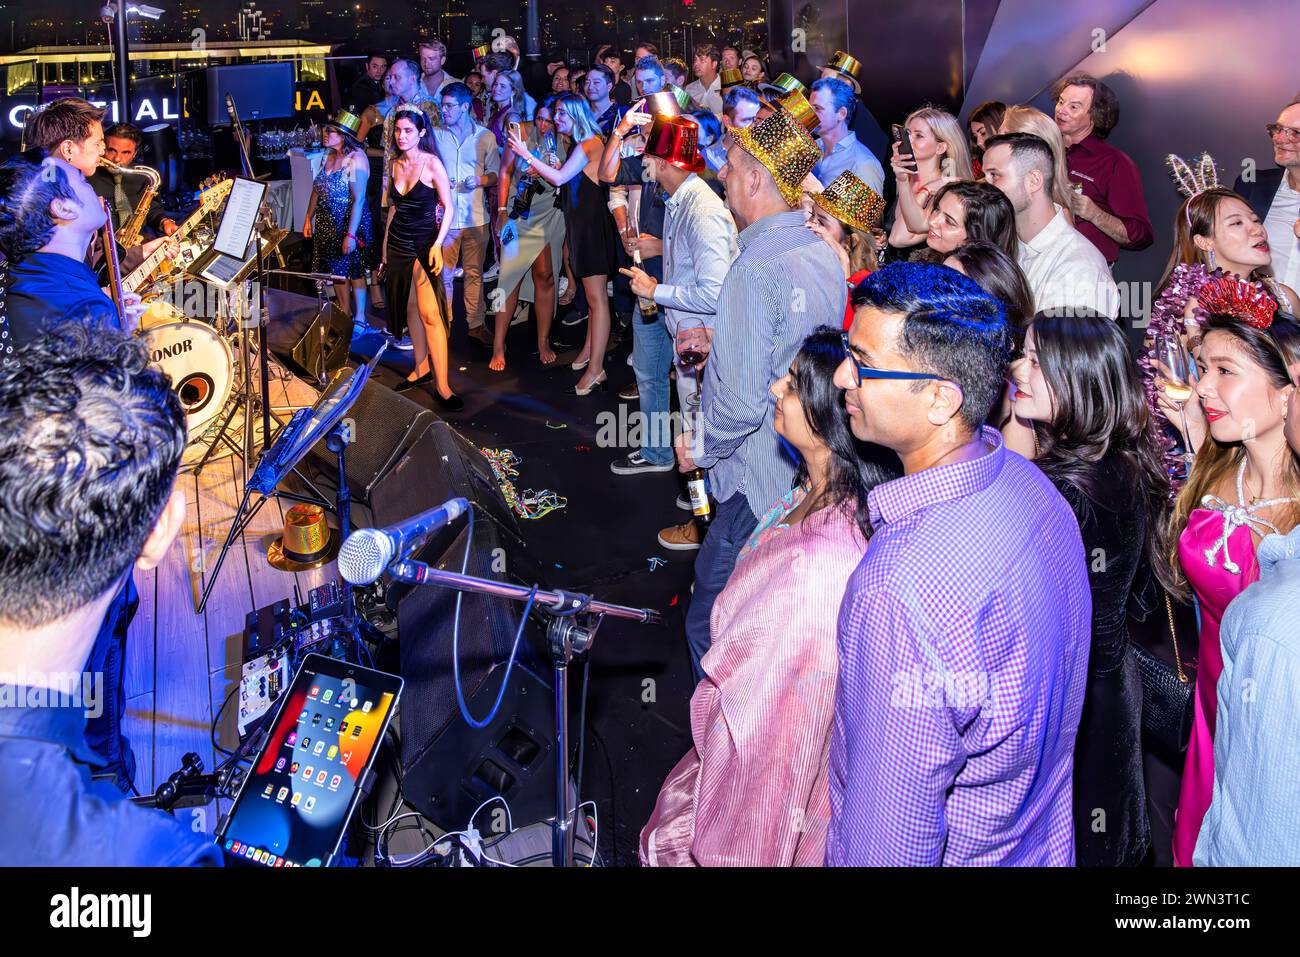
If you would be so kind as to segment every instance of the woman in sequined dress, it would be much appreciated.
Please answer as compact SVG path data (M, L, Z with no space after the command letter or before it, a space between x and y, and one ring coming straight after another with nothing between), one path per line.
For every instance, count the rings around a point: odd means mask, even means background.
M378 263L378 245L372 241L372 219L366 196L370 167L364 148L356 134L361 124L360 118L342 110L335 118L323 124L323 143L330 150L315 178L303 228L304 237L313 240L312 271L346 277L348 283L335 283L336 298L340 308L351 313L355 323L366 325L366 277Z

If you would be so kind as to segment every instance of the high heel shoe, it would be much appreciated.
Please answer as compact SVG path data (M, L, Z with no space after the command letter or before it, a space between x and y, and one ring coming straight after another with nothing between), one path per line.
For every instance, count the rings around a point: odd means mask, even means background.
M425 374L415 379L408 379L397 385L394 391L401 393L409 391L432 381L432 372L426 372Z
M579 387L575 384L571 391L574 395L581 396L585 396L596 390L605 391L607 386L607 381L606 374L603 370L598 377L585 389Z
M587 368L590 363L590 358L586 359L576 360L571 364L571 369L574 371L581 371Z

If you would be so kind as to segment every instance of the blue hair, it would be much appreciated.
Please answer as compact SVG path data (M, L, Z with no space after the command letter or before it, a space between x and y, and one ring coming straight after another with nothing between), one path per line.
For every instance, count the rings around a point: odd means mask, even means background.
M852 301L855 308L864 306L905 317L895 349L919 371L932 373L957 384L963 392L962 420L973 429L984 423L1000 395L1013 343L1003 304L962 273L944 266L920 262L898 262L886 266L867 277L854 290Z

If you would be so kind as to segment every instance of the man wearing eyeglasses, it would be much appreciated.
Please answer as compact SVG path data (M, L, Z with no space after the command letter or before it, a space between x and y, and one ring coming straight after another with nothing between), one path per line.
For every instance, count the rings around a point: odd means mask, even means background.
M867 499L873 533L862 562L850 578L838 617L839 673L829 767L832 819L828 834L826 864L881 866L986 865L1071 866L1075 861L1072 810L1073 747L1083 704L1091 629L1091 593L1080 531L1069 506L1038 467L1005 448L999 431L984 424L999 395L1012 344L1003 306L968 278L944 267L910 262L891 264L872 274L854 292L855 319L845 338L846 356L835 374L855 437L897 452L905 474L872 489Z
M1248 182L1243 172L1234 185L1234 190L1246 199L1265 225L1272 257L1273 276L1280 282L1293 288L1300 279L1300 95L1281 111L1276 122L1266 127L1272 143L1276 168L1256 170Z

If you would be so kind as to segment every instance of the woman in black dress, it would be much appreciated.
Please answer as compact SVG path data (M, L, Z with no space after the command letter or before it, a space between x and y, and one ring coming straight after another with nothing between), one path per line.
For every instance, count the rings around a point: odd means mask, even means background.
M449 179L436 149L428 119L417 106L399 106L392 133L399 153L393 162L389 188L389 212L384 241L384 260L387 272L387 308L390 334L400 340L408 328L416 362L412 376L398 387L398 392L432 382L435 399L447 411L460 411L464 402L451 390L448 379L448 339L450 314L441 277L443 265L442 247L451 219L442 214L451 204Z
M1140 734L1143 694L1134 659L1128 654L1127 610L1136 591L1146 591L1152 571L1163 584L1169 576L1164 558L1170 488L1137 365L1131 357L1122 330L1109 318L1084 311L1078 315L1039 313L1028 326L1023 357L1013 364L1013 428L1029 429L1034 460L1070 504L1078 519L1090 575L1093 626L1088 679L1075 749L1074 792L1076 859L1080 866L1135 866L1145 856L1149 842ZM1154 604L1148 594L1135 606Z
M607 188L599 183L599 165L605 144L586 100L574 94L564 94L558 98L554 116L556 128L562 134L571 137L573 145L566 160L559 169L553 168L529 151L526 143L513 136L508 136L508 146L540 177L560 189L566 222L570 258L575 276L582 282L590 312L586 343L572 366L575 371L587 369L572 391L580 396L605 387L606 377L603 364L610 331L610 312L606 284L617 268L617 249L620 245L607 204Z
M312 271L346 277L349 283L335 283L336 301L346 312L350 305L349 286L356 303L350 313L357 324L366 325L366 276L377 264L379 248L372 240L372 217L366 198L370 167L364 148L356 136L361 124L360 118L343 110L333 119L323 124L322 141L329 151L315 179L303 226L303 238L312 239Z

